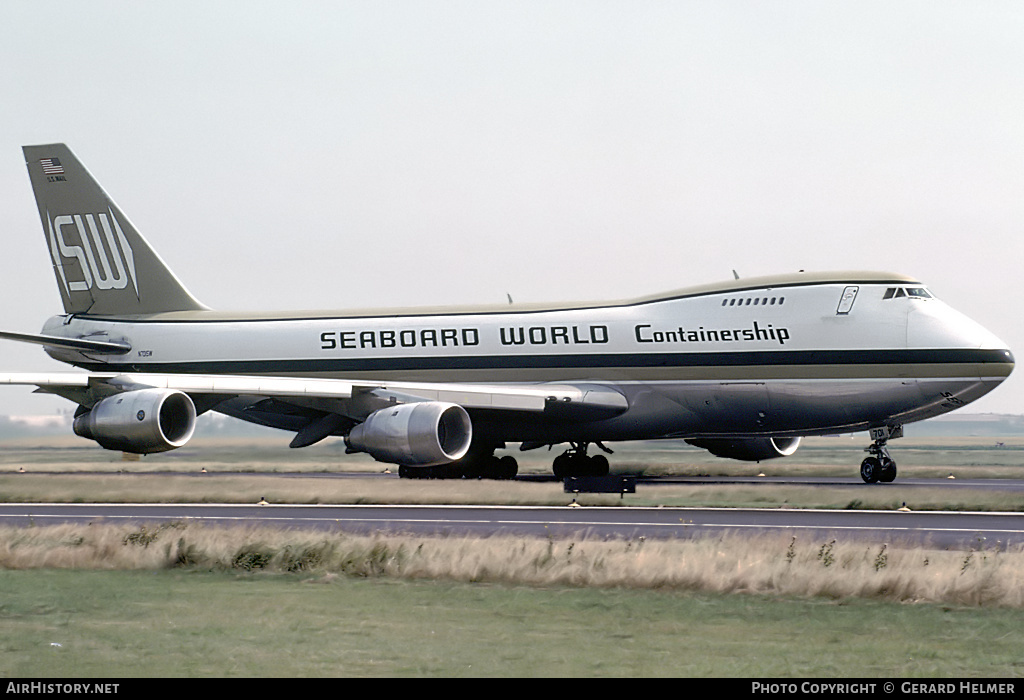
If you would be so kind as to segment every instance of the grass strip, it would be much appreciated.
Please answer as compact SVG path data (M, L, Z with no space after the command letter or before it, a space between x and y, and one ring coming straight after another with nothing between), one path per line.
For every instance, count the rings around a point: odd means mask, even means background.
M187 476L154 474L25 474L0 474L0 501L11 503L258 503L262 498L271 503L316 504L538 505L543 506L567 505L574 497L564 492L561 482L499 482L480 480L409 480L349 477L337 480L311 476L222 475L212 474ZM999 490L908 486L899 482L887 485L811 486L766 483L756 484L639 485L635 495L581 494L577 499L580 504L594 506L761 507L895 510L905 504L913 510L949 510L1016 512L1024 510L1024 500L1019 493Z
M352 537L256 528L213 528L189 524L150 529L109 526L66 526L0 531L0 673L8 677L321 676L449 676L1000 677L1024 674L1024 608L1020 603L1022 552L947 552L775 538L736 541L726 537L687 542Z
M1024 549L950 551L888 543L812 539L774 534L758 536L724 535L682 540L608 540L580 538L450 537L400 535L357 536L344 533L279 529L266 526L222 527L193 523L176 522L154 526L97 524L0 529L0 569L134 569L153 570L184 569L245 572L292 573L404 580L438 580L530 586L568 586L817 597L833 599L861 598L903 602L1024 608Z

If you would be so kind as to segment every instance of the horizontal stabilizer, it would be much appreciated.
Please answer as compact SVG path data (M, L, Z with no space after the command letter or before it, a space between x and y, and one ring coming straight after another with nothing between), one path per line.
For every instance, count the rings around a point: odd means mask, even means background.
M102 341L79 338L75 339L62 337L37 334L29 334L0 331L0 338L52 347L76 350L89 353L122 355L131 351L131 345L125 342L109 341Z

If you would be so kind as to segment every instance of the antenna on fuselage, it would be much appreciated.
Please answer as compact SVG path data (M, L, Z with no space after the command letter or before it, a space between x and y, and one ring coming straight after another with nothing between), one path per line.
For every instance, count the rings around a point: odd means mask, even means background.
M735 279L739 281L740 277L735 269L732 270Z

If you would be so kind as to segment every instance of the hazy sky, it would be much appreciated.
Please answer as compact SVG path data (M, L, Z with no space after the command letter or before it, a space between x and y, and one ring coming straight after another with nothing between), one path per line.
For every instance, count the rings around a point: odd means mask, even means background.
M20 148L24 144L66 141L196 296L214 309L268 309L496 303L625 298L742 276L809 270L874 269L917 275L942 299L984 324L1024 357L1024 321L1018 301L1024 247L1024 7L1018 2L664 2L624 1L182 2L164 3L7 0L0 4L0 200L6 253L0 257L1 328L35 333L61 306ZM72 404L19 387L0 390L0 413L47 413ZM1024 413L1024 369L967 411ZM3 371L63 370L38 348L2 342Z

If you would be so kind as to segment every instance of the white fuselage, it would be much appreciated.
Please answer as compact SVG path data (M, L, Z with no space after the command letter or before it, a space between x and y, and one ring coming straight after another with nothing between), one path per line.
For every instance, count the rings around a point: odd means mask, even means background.
M602 306L586 305L531 309L505 308L337 314L298 314L256 318L202 311L160 314L132 318L54 317L43 330L48 334L128 342L132 349L127 355L88 356L76 351L48 349L55 358L96 371L299 376L392 381L517 383L581 382L620 391L630 406L623 414L573 429L573 439L614 440L678 436L807 435L899 424L936 416L977 399L998 385L1012 371L1013 359L1004 342L929 294L913 279L864 274L830 278L792 276L731 283L664 296ZM563 435L557 422L525 419L500 426L509 440L555 440ZM919 289L919 296L893 295L893 289Z

